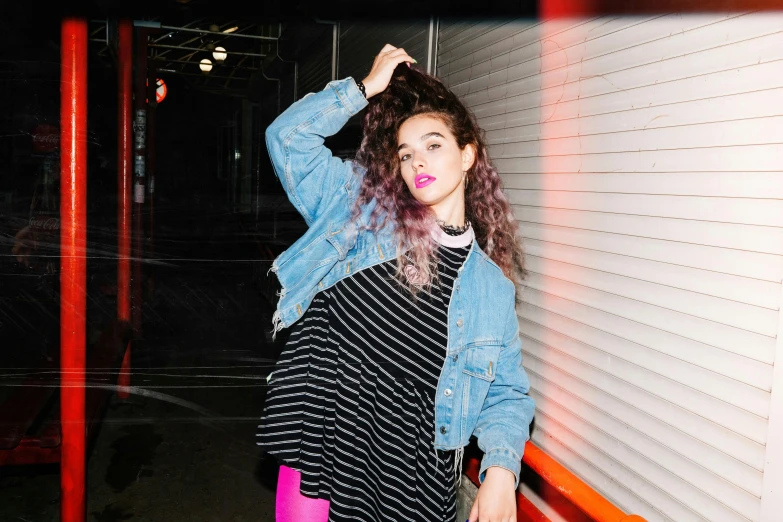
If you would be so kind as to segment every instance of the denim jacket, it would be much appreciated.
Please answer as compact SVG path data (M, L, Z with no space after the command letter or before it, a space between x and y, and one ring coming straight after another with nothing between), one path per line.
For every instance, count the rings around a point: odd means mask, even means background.
M309 94L293 104L266 129L266 143L275 171L292 203L302 215L308 226L307 232L273 262L272 271L276 273L282 288L273 321L274 333L293 324L304 314L316 294L358 271L395 258L398 251L391 224L376 231L360 230L360 225L367 224L374 202L365 205L358 220L351 220L351 209L357 197L364 170L354 163L333 157L323 139L338 132L350 118L368 104L351 77L342 80L330 82L323 91ZM455 281L448 311L448 338L447 353L438 382L435 401L435 449L456 450L457 474L463 449L474 434L484 455L478 478L483 482L487 467L500 466L513 472L518 487L522 456L534 410L534 400L528 396L529 380L523 367L513 284L480 248L474 239L469 253Z

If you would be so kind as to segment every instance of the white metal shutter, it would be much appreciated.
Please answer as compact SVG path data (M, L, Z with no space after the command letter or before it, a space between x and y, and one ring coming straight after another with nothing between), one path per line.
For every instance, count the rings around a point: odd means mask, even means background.
M332 68L333 32L329 26L329 30L323 30L323 34L315 40L305 53L302 53L302 58L298 68L298 77L297 94L298 98L302 98L309 93L323 90L327 83L331 80Z
M391 22L364 22L340 23L339 59L338 78L344 78L351 76L357 80L363 80L370 71L374 59L383 47L387 43L399 48L404 48L407 53L414 58L422 67L426 65L429 19L410 19L410 20Z
M350 76L357 80L361 80L365 78L371 69L374 59L386 43L403 49L414 58L423 69L426 65L429 30L429 19L410 19L410 20L390 22L375 22L371 23L359 21L340 24L340 34L338 58L338 78L342 79ZM347 127L357 127L365 112L361 112L349 120Z
M477 115L521 227L530 272L519 313L525 363L538 409L533 441L624 510L639 514L651 521L693 521L738 522L759 520L783 271L783 16L769 14L677 15L569 20L441 23L437 73Z

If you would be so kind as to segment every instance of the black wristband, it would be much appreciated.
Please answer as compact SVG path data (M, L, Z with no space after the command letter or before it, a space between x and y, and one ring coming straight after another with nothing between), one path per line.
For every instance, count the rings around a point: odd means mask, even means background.
M367 98L366 91L364 84L361 81L355 80L355 82L357 86L361 92L364 97Z

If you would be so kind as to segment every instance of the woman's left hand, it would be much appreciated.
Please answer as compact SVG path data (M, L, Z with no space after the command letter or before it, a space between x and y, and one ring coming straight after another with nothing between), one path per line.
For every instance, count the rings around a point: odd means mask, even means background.
M496 466L492 466L487 469L484 481L480 486L469 515L469 522L516 522L516 492L514 488L515 477L512 472L504 468Z

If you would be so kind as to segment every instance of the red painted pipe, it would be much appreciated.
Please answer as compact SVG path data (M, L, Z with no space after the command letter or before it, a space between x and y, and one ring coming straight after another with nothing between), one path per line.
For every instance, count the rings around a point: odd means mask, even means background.
M517 503L517 513L516 518L518 522L551 522L534 504L521 493L517 491L516 495ZM469 456L464 462L464 473L477 487L480 486L479 480L480 460L473 456Z
M83 522L85 518L85 386L86 338L86 251L87 83L88 32L86 19L65 18L61 27L61 143L60 264L60 320L61 408L60 419L62 432L61 485L61 522Z
M580 511L596 522L646 522L643 518L637 515L627 514L623 512L600 494L528 440L524 451L523 462L547 483L554 488ZM518 509L517 520L529 522L546 522L550 520L542 513L520 493L517 493ZM479 458L474 455L466 455L464 466L464 473L475 485L479 487L478 474L480 466Z
M636 520L644 520L635 515L627 515L599 493L532 443L528 442L525 447L523 462L541 477L545 481L555 488L566 498L592 519L598 522L618 522Z
M131 323L131 257L132 165L133 134L132 123L132 47L133 29L131 20L121 20L118 25L118 160L118 232L118 259L117 318L120 323ZM130 386L130 343L125 352L118 379L118 386ZM127 393L122 391L117 394L122 398L127 398Z
M121 20L118 25L119 38L118 49L118 236L118 320L129 322L131 313L130 292L131 216L131 205L132 145L133 141L132 124L132 23L128 20Z

